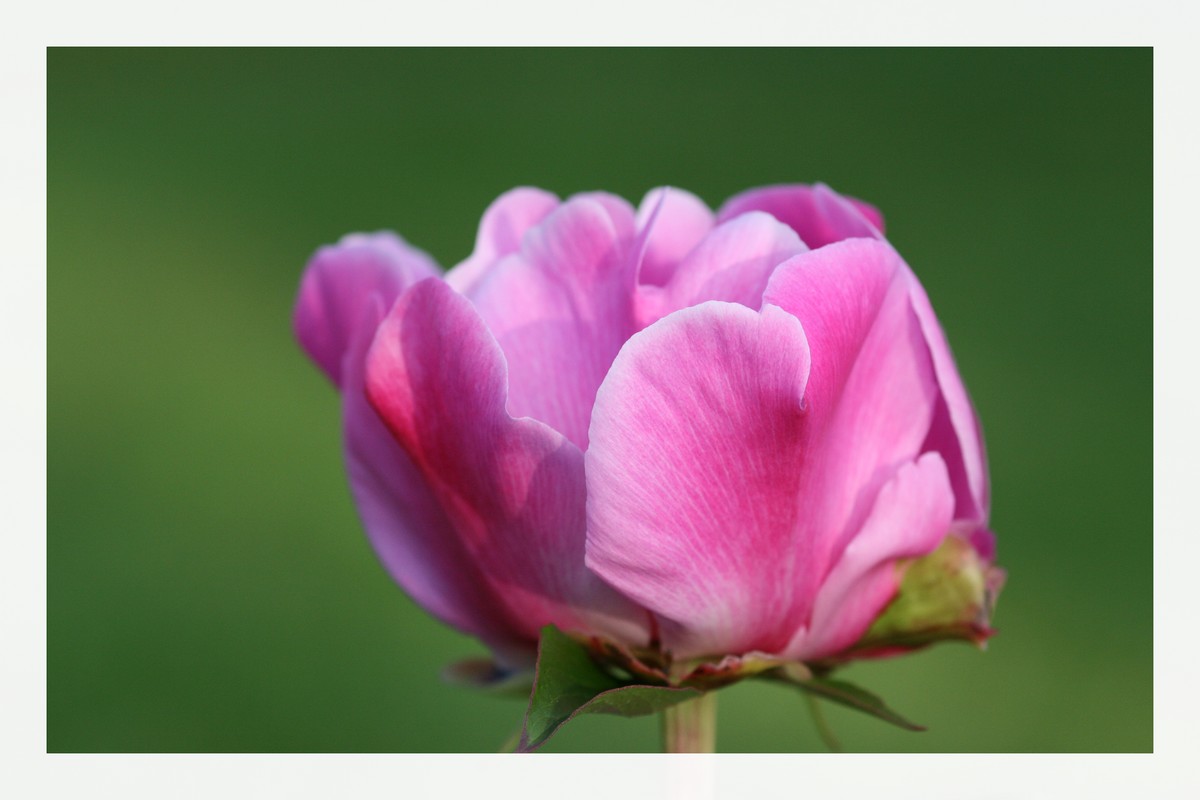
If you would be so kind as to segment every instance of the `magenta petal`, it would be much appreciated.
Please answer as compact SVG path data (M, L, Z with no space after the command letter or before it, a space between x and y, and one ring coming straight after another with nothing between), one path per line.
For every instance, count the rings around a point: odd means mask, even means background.
M293 323L296 336L305 350L337 387L343 385L343 360L372 295L377 295L386 307L408 286L422 279L439 274L436 263L424 252L412 247L390 231L371 234L353 234L346 236L337 244L320 248L309 262L302 279L294 310Z
M643 327L673 311L711 300L734 302L756 309L761 305L763 292L774 269L790 257L807 249L795 232L769 215L761 212L749 212L720 225L703 238L674 270L665 286L639 286L637 302L638 324ZM651 237L652 242L658 230L657 223Z
M715 216L703 201L689 192L676 188L664 187L649 191L639 206L636 219L639 232L644 231L653 222L642 258L638 279L641 284L660 286L668 282L675 269L687 255L713 228Z
M343 420L346 462L355 503L372 545L385 568L417 603L446 623L480 637L502 654L519 649L523 643L495 604L468 553L456 537L448 519L424 478L370 405L365 392L366 353L384 315L384 305L376 295L362 317L360 329L352 341L346 363L343 396Z
M598 195L571 198L525 235L521 251L497 263L469 294L505 354L509 372L508 410L514 417L528 416L548 424L581 448L587 445L587 434L595 393L622 344L634 330L632 303L633 275L632 240L620 232L633 230L632 210Z
M881 236L883 229L883 217L875 207L854 198L843 198L821 183L811 187L804 185L782 185L763 187L738 194L728 200L718 212L718 223L751 211L764 211L796 231L807 246L813 249L848 238ZM854 213L848 213L842 200L847 201Z
M972 527L967 530L966 539L973 547L982 560L989 563L994 562L996 554L996 542L994 533L989 529L982 527Z
M504 193L493 202L484 213L477 234L473 254L448 272L445 279L450 286L461 293L468 293L487 271L492 266L502 258L519 250L525 233L552 212L559 204L558 198L550 193L533 187L518 187Z
M800 631L781 655L799 660L818 659L835 654L857 642L894 595L899 585L898 560L924 555L934 550L949 530L954 501L945 465L937 453L927 453L914 463L904 464L879 492L865 521L844 551L820 590L814 605L811 624Z
M346 236L338 245L322 248L311 261L302 283L295 316L297 332L306 350L341 388L345 455L351 490L367 535L384 567L415 601L441 620L464 631L485 637L489 644L504 652L513 648L503 620L497 620L492 603L472 577L472 566L451 536L445 516L407 456L366 400L364 377L366 353L384 313L406 287L437 273L432 261L390 233Z
M798 474L805 420L800 404L809 370L809 354L803 330L795 318L771 306L759 313L735 304L708 303L670 315L631 338L616 360L598 394L586 457L588 493L587 564L618 589L660 616L664 644L679 657L782 648L798 623L793 597L794 569L803 568L804 543L796 542Z
M431 280L418 284L402 295L381 326L367 359L367 396L421 474L449 522L450 533L479 574L463 575L463 580L479 581L495 599L496 613L506 618L511 631L532 640L544 624L552 623L567 631L598 632L631 642L646 641L645 615L586 569L583 562L585 511L584 459L578 448L556 431L533 419L514 419L505 412L507 378L503 353L470 303L441 281Z

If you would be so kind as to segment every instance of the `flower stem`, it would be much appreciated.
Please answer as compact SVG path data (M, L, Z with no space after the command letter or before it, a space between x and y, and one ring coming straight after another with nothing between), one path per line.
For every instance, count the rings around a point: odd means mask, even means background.
M673 705L662 712L663 726L663 744L664 752L673 753L715 753L716 725L716 692L709 691L694 699Z

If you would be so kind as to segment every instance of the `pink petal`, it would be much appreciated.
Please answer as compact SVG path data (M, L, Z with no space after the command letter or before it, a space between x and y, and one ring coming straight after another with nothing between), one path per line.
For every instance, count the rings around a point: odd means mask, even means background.
M750 212L720 225L701 240L671 275L665 287L639 286L637 302L638 324L643 327L673 311L711 300L735 302L756 309L761 305L763 292L773 269L790 257L807 249L792 230L764 212ZM651 234L652 243L658 230L657 224Z
M956 496L956 518L982 523L987 520L989 508L989 483L983 438L975 411L960 377L947 341L923 287L906 263L903 267L910 277L912 303L930 351L943 400L938 405L924 450L941 453L947 464ZM731 199L720 212L719 220L753 209L767 211L796 230L811 247L821 247L825 242L851 237L883 238L883 220L877 209L859 200L839 195L827 186L819 185L812 188L801 186L780 186L748 191Z
M439 280L419 283L402 295L379 329L367 360L367 395L426 482L449 522L449 534L465 552L463 563L473 565L479 574L471 575L494 597L496 611L516 634L533 639L544 624L552 623L567 631L596 632L628 642L646 641L645 616L584 567L585 491L582 454L575 445L544 424L531 419L514 419L505 412L507 378L503 353L470 303Z
M587 458L589 498L588 563L605 579L663 618L663 639L680 656L757 651L780 652L809 621L821 586L855 534L862 530L881 487L920 453L937 397L928 351L908 298L907 273L887 244L862 238L795 255L772 273L759 316L741 306L710 303L670 314L629 340L598 394Z
M936 548L950 528L954 500L945 465L937 453L926 453L915 462L903 465L879 492L863 525L846 548L817 596L810 625L802 629L782 653L786 658L801 660L818 659L835 654L857 642L899 589L897 560L925 555Z
M372 234L350 234L336 244L320 248L309 262L302 279L294 310L293 323L295 334L305 350L337 387L343 384L343 359L372 294L378 294L386 306L407 286L439 272L436 263L424 252L412 247L390 231Z
M467 293L490 267L505 256L518 251L525 233L554 210L559 204L558 198L551 193L532 187L518 187L504 193L493 202L484 213L477 234L475 247L472 255L447 273L445 281L461 293Z
M989 510L989 485L983 439L977 416L958 372L948 343L924 289L906 262L904 268L910 279L911 301L930 351L942 399L937 408L924 450L941 453L947 464L956 496L955 518L981 523L986 522ZM873 208L851 198L842 197L828 187L819 184L813 192L816 205L839 233L849 236L868 236L883 239L881 219Z
M875 207L854 198L843 198L822 184L810 186L796 184L771 186L750 190L731 197L718 212L718 223L751 211L764 211L794 229L809 248L815 249L830 243L853 237L871 237L882 234L884 225L882 215ZM854 213L847 213L847 202Z
M918 322L908 300L909 282L902 261L885 242L855 238L798 255L776 270L764 295L764 303L775 304L795 315L804 327L813 356L806 402L815 432L813 444L807 455L810 468L803 489L809 506L805 515L815 534L827 539L829 557L836 558L864 519L877 491L899 465L917 457L930 426L937 396L933 370Z
M957 500L955 518L984 524L988 519L990 502L987 464L982 432L973 406L958 371L948 343L925 291L911 271L911 301L928 345L937 377L942 399L932 424L924 449L941 453L946 460Z
M586 200L595 203L605 210L614 229L619 239L630 240L636 235L636 222L634 209L624 198L607 192L597 191L577 193L568 198L568 202L573 201Z
M596 391L620 347L634 330L632 300L634 263L632 257L633 212L625 206L623 221L614 224L614 215L620 219L623 207L612 200L601 203L594 197L574 197L526 233L521 250L496 264L469 295L503 350L509 369L508 411L515 417L528 416L548 424L580 447L586 447L588 426Z
M800 406L809 367L808 348L800 324L788 314L769 306L760 314L735 304L708 303L669 315L632 338L618 356L597 397L586 458L588 493L587 565L620 590L661 617L662 640L677 658L783 647L798 623L793 598L794 572L806 546L795 537L800 463L806 422Z
M645 231L653 218L653 224L643 256L638 279L641 284L660 286L667 283L675 269L693 248L707 235L714 225L714 214L703 201L694 195L681 189L664 187L649 191L639 206L636 219L638 231Z

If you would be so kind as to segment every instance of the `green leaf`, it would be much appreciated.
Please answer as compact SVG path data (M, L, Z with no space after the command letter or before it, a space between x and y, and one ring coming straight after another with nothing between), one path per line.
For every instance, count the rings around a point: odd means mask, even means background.
M839 753L843 751L840 742L826 719L815 694L811 693L805 693L811 713L819 735L826 746L831 752Z
M694 689L627 683L609 674L589 656L587 649L550 624L543 629L539 643L538 660L519 750L527 753L541 746L564 724L580 714L605 713L626 716L640 716L655 713L680 702L700 696L701 692Z
M788 666L767 674L772 678L790 684L810 694L868 714L902 728L912 731L924 731L925 727L911 722L887 706L883 700L867 690L845 681L813 676L809 670L802 665Z

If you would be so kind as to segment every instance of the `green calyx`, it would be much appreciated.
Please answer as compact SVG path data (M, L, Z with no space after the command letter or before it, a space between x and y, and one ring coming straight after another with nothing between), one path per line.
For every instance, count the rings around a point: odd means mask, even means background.
M993 633L990 622L998 593L1004 581L1004 572L983 560L969 542L956 535L949 535L933 553L900 565L903 576L896 596L851 651L857 658L875 651L916 648L939 640L960 639L982 646Z

